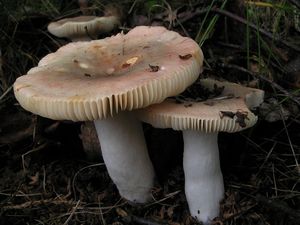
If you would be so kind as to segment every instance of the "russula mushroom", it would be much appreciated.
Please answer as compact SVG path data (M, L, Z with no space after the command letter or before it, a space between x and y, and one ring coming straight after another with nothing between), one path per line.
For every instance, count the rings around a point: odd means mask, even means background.
M121 14L116 8L115 10L109 9L108 14L102 17L92 16L81 16L70 18L66 18L50 23L47 28L50 33L58 37L62 38L64 37L72 40L73 42L78 41L88 41L92 39L96 39L99 34L104 33L108 33L118 27L121 23Z
M148 200L150 196L150 190L153 184L154 172L146 147L141 124L130 111L163 101L166 97L178 94L197 79L202 69L203 55L201 50L196 42L173 31L169 31L163 27L151 27L141 26L133 29L125 35L121 33L113 37L87 42L75 42L67 44L54 53L48 55L41 59L37 67L32 68L27 74L18 78L14 84L14 93L21 106L25 109L41 116L57 120L94 121L101 146L103 156L109 174L123 197L133 202L142 203ZM189 55L188 59L182 60L179 56Z
M224 190L222 174L220 168L218 146L217 140L218 132L237 132L253 126L257 122L257 117L248 109L258 106L263 100L264 92L260 90L241 86L233 83L216 81L211 79L204 79L200 81L202 86L211 90L217 87L224 87L221 95L217 98L200 102L194 101L190 101L180 104L176 100L170 98L159 104L155 104L143 109L137 110L137 116L143 121L152 125L157 128L171 128L182 131L184 143L184 152L183 165L185 177L185 192L191 215L201 221L207 224L215 217L219 215L219 202L223 198Z
M101 33L105 33L107 34L114 29L119 25L122 17L122 13L120 9L116 5L110 4L105 7L105 11L104 17L88 16L87 15L89 11L88 6L88 0L78 0L78 3L82 12L84 16L79 16L79 17L63 19L56 22L53 22L48 25L48 31L54 35L58 37L63 37L70 38L73 42L78 41L89 41L92 39L96 39L97 35ZM98 138L94 139L87 136L90 134L84 132L92 130L94 134L91 136L96 136L96 133L91 124L89 124L87 120L86 122L82 124L81 137L82 142L84 149L86 157L91 160L99 159L100 155L98 150L102 151L99 145Z

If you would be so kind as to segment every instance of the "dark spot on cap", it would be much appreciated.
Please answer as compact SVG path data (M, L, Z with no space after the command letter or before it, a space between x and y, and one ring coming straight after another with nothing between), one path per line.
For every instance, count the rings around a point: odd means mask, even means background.
M184 55L179 55L179 58L183 60L186 60L191 58L193 56L191 54L188 54Z
M151 72L157 72L158 71L160 67L156 65L150 65L149 63L150 71Z

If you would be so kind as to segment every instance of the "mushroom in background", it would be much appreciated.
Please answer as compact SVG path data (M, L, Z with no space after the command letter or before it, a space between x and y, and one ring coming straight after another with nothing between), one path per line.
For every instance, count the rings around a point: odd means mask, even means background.
M120 9L111 5L106 7L104 15L103 17L85 15L71 18L66 18L50 23L47 28L50 33L58 37L71 39L73 42L78 41L89 41L93 39L97 39L98 34L107 34L115 29L121 25L122 13Z
M262 90L244 87L233 83L217 81L210 79L203 79L200 84L205 88L212 90L221 88L222 92L217 98L200 101L190 99L182 103L175 99L167 99L162 103L152 105L144 109L138 110L137 115L143 121L152 125L157 128L172 128L175 130L182 130L184 143L184 152L183 165L185 176L185 192L191 215L203 223L207 224L219 214L219 203L222 199L224 194L224 189L222 173L220 168L218 144L217 140L218 136L218 132L227 132L231 133L240 131L248 128L254 125L257 121L257 117L249 109L259 106L263 102L264 94Z
M27 74L18 78L14 84L14 93L21 106L25 109L41 116L57 120L88 121L94 121L101 147L103 157L109 174L123 197L133 202L142 203L147 201L151 196L150 190L153 186L154 176L154 170L148 154L141 124L135 117L133 110L161 102L169 96L173 96L181 92L197 79L202 69L203 59L202 51L196 42L189 38L180 36L177 32L169 31L163 27L149 27L141 26L133 29L125 35L121 33L113 37L87 42L76 42L63 46L54 53L48 55L41 59L37 67L32 68ZM181 56L187 56L183 61Z

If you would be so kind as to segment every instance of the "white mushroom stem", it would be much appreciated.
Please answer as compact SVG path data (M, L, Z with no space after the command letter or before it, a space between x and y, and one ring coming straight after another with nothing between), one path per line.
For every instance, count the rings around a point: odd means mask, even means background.
M130 112L121 112L113 117L95 121L95 125L102 150L102 155L109 174L111 178L116 185L119 191L121 196L130 201L137 203L144 203L150 199L151 195L150 191L153 186L154 178L154 170L151 161L149 157L141 124Z
M224 193L224 189L223 178L220 166L217 138L218 138L218 133L206 133L197 131L185 130L183 131L184 147L184 152L183 165L185 176L185 192L191 215L205 224L209 224L212 219L219 215L219 204L223 197Z

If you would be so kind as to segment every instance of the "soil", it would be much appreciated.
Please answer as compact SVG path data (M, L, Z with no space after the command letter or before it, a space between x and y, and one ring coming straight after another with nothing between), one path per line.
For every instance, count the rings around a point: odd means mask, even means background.
M156 129L147 124L143 124L149 152L157 174L155 186L152 191L153 201L143 205L134 205L121 197L109 176L102 158L100 148L94 147L99 143L91 138L92 128L86 138L84 123L65 121L55 121L34 115L24 110L17 102L10 87L18 76L25 73L43 57L69 41L53 37L47 32L46 27L50 20L71 14L74 16L80 14L76 1L66 2L48 1L56 7L58 14L48 8L34 8L31 0L26 3L0 1L5 13L0 18L2 22L7 21L6 27L1 25L0 90L0 224L30 225L47 224L100 224L123 225L136 224L159 225L186 225L199 224L189 214L184 192L184 178L182 166L183 142L180 132L169 129ZM239 21L247 19L244 12L246 2L237 0L229 2L220 14L216 9L221 9L222 1L215 1L213 11L207 16L211 21L216 14L220 17L202 46L206 59L203 76L216 77L265 90L266 95L264 104L267 110L260 108L256 110L259 120L256 126L242 132L233 134L219 133L220 160L225 183L225 196L220 205L221 214L211 223L221 225L284 225L300 225L300 168L298 164L300 156L300 126L299 113L300 101L299 90L300 70L299 50L300 46L299 33L293 19L286 12L279 18L280 40L272 40L262 32L272 32L272 24L267 24L275 9L258 7L256 11L261 30L261 58L257 59L259 50L255 28L250 35L250 48L249 52L244 36L246 27ZM125 32L132 27L142 24L163 25L182 34L196 38L201 21L203 21L207 11L200 12L210 6L206 1L190 1L187 5L183 0L171 4L166 1L148 1L144 4L134 1L125 1L120 6L128 16L123 18L122 28ZM99 149L99 157L91 158L86 157L85 148ZM299 11L297 4L292 1L286 1L285 6ZM27 11L20 15L16 11L25 6ZM162 10L154 7L155 3L163 5ZM89 5L100 7L92 0ZM102 14L97 7L93 13ZM121 29L116 29L112 34L118 33ZM266 116L272 113L272 118ZM282 116L284 110L286 117Z

